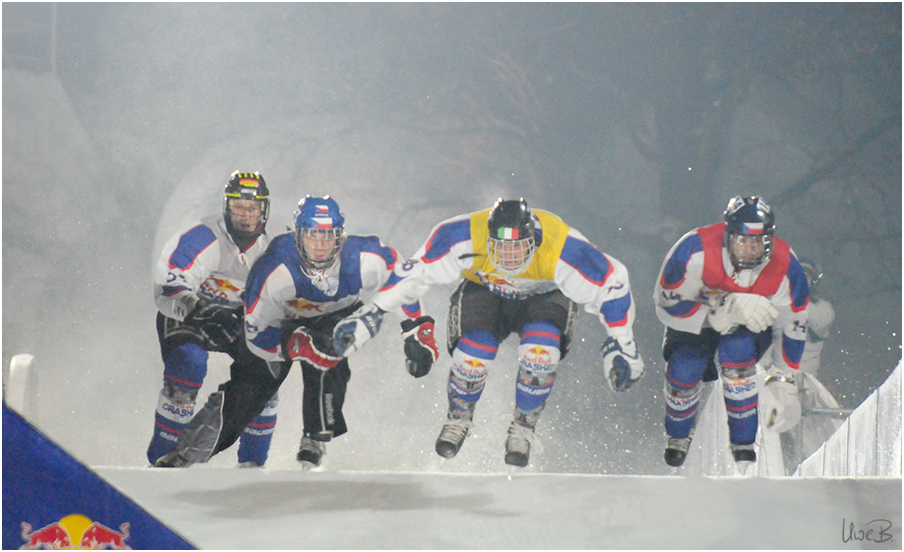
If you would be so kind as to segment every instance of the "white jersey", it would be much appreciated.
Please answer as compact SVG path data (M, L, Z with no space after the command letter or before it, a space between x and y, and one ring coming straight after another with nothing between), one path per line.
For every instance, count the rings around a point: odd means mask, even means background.
M187 313L186 302L190 297L197 297L233 307L241 307L243 303L243 292L251 267L267 248L269 239L265 232L244 250L240 250L227 231L223 213L202 218L200 222L182 234L175 235L165 244L155 270L154 279L154 295L157 308L163 315L182 321Z
M426 241L410 260L398 266L390 279L372 301L375 305L387 311L420 298L432 285L453 283L463 277L485 287L496 295L506 298L520 299L557 290L592 314L597 315L609 335L633 338L633 325L635 313L626 267L619 261L601 252L578 231L570 227L554 214L538 209L533 209L539 244L527 270L516 277L501 275L490 263L486 248L489 209L452 218L436 226Z
M735 270L722 241L725 226L723 222L695 229L687 233L670 249L663 262L656 284L653 298L657 316L663 324L676 330L699 335L702 329L711 327L707 317L712 301L734 292L752 293L766 297L779 313L773 324L773 364L785 368L798 369L807 331L807 307L809 294L806 277L790 246L778 237L774 238L773 253L768 262L753 270Z

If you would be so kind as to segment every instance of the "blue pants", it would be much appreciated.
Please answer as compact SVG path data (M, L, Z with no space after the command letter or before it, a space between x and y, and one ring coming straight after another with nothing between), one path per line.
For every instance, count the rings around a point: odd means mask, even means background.
M743 326L730 334L722 335L711 329L704 329L698 335L667 328L663 350L663 355L667 363L665 390L666 413L665 418L665 430L670 437L683 438L688 436L695 423L703 382L718 379L716 360L721 368L723 395L727 411L730 440L732 444L752 444L755 440L758 425L757 410L757 388L752 378L755 373L755 365L768 348L771 341L771 329L755 334Z

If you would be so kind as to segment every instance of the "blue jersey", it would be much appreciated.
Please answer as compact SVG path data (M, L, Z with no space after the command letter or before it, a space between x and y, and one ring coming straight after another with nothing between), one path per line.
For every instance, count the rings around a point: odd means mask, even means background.
M318 317L344 309L358 301L362 293L374 293L387 281L398 260L398 253L375 236L349 236L343 246L338 259L331 267L323 271L303 270L303 265L292 234L283 234L274 239L264 254L251 269L246 286L245 301L246 340L251 351L267 361L284 361L281 345L283 321ZM419 310L419 304L411 310Z

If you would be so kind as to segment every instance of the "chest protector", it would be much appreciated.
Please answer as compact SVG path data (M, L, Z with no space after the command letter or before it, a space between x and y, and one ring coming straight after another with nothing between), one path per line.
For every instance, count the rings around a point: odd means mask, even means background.
M751 293L767 297L774 295L778 290L783 278L787 272L790 261L790 248L788 244L779 238L773 236L773 248L770 260L750 287L743 287L737 284L725 271L722 260L723 239L726 223L722 222L700 228L696 230L702 241L704 256L704 265L702 277L703 283L711 289L718 289L731 293Z
M489 236L488 221L490 209L472 213L470 224L470 230L474 254L472 266L462 273L464 277L477 283L483 283L477 273L483 273L490 279L513 280L553 281L555 268L566 240L570 227L554 214L534 208L533 212L540 221L541 234L535 237L538 242L537 249L527 270L513 278L500 275L490 263L487 248L487 240Z

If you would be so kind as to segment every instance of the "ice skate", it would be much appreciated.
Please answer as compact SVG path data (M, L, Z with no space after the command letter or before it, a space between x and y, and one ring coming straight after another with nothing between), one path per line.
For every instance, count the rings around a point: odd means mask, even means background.
M692 427L687 438L681 438L669 437L667 445L664 454L664 460L669 466L676 467L682 466L686 458L693 436L694 431Z
M505 449L506 447L505 463L512 466L524 467L528 465L531 446L536 440L533 427L522 426L513 420L509 426Z
M435 447L436 453L445 458L452 458L458 453L473 423L470 419L455 419L449 418L444 425L436 442Z
M312 439L310 435L305 434L302 438L300 444L300 448L296 458L302 465L303 469L313 469L319 467L322 462L322 458L326 453L326 447L324 442Z
M261 468L262 466L256 462L254 461L247 461L243 462L239 462L236 467L239 468L243 469L252 468Z
M174 450L159 458L154 464L154 467L176 468L187 467L191 466L193 464L181 456Z
M741 463L743 462L752 463L756 462L756 453L754 449L754 445L752 444L743 445L731 444L730 446L733 457L736 463Z

